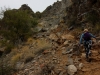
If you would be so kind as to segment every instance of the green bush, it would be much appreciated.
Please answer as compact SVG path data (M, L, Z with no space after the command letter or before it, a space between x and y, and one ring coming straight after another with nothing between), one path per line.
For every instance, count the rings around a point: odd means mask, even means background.
M21 40L25 40L28 38L26 36L32 35L31 27L32 28L34 28L37 24L37 19L36 19L29 14L28 15L28 11L18 10L6 10L4 13L4 18L2 20L3 23L2 28L3 29L1 34L8 40L9 40L13 43L17 42L15 41L21 39Z

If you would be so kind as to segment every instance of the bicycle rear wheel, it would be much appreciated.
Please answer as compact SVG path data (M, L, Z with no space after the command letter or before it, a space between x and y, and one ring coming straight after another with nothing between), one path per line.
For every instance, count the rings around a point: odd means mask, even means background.
M91 54L90 50L91 46L88 44L86 48L86 58L88 62L90 62L90 58Z

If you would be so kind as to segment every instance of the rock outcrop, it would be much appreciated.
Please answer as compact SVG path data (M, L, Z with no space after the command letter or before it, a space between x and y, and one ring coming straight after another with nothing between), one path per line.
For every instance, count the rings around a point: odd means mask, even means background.
M28 11L33 12L32 9L27 5L29 4L24 4L18 9L20 10L24 10Z

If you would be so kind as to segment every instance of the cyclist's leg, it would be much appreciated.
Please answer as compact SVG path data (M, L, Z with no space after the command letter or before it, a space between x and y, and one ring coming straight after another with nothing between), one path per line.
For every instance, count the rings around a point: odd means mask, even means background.
M89 42L87 40L84 44L86 55L86 59L89 63L90 62L89 55L90 57L89 51L90 53L90 46L91 46Z
M86 53L86 57L88 60L89 56L89 49L87 45L87 47L86 50L87 48Z
M85 40L84 45L86 56L87 60L88 58L88 51L89 53L87 42Z
M88 49L89 47L89 55L91 55L91 51L92 41L91 39L89 42Z

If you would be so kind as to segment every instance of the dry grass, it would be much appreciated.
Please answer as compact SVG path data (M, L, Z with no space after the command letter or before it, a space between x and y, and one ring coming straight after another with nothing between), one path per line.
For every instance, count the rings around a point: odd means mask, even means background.
M31 38L27 38L29 39L27 40L26 44L30 44L34 42L35 40Z
M31 38L30 37L26 43L28 44L24 46L19 50L15 49L11 51L14 51L12 53L12 57L10 61L12 65L14 65L19 61L26 62L26 63L31 61L34 57L36 53L39 53L43 51L41 50L44 50L50 47L52 45L49 43L44 39L39 39L35 40ZM34 46L31 50L29 46L30 46L30 44L33 44ZM32 43L36 42L35 43L35 44Z
M13 65L17 64L15 63L19 61L22 55L21 53L19 54L17 54L12 57L10 63L11 61L12 66Z
M39 47L35 49L35 53L37 53L41 51L42 50L44 50L52 46L51 45L51 44L44 39L40 39L36 41L37 43L37 47Z

